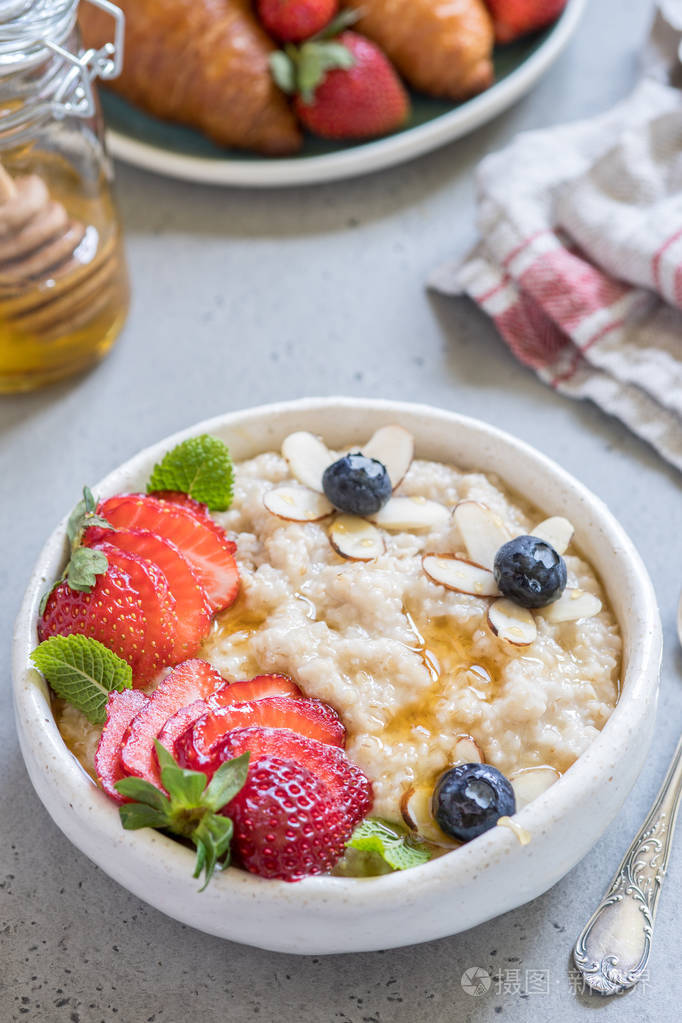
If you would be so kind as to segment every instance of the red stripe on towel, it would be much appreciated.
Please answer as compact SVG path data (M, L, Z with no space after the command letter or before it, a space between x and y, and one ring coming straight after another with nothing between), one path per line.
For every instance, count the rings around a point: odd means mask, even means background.
M630 291L629 287L605 274L587 261L562 248L540 258L525 271L521 278L523 289L533 296L555 323L568 332L574 330L589 316L612 305Z
M521 292L517 301L502 313L494 317L496 325L515 356L525 364L535 369L545 368L554 363L559 353L570 341L566 336L531 297Z
M662 286L660 273L662 260L665 253L682 235L682 228L680 228L661 245L652 258L652 275L655 287L662 295ZM676 287L676 295L677 293L677 285Z

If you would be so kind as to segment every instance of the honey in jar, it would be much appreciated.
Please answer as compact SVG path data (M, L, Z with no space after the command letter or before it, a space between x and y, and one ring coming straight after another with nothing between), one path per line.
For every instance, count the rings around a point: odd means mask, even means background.
M111 168L105 149L93 79L118 73L123 17L107 0L95 0L115 17L116 47L109 44L98 51L83 52L76 21L78 0L10 0L0 13L0 167L0 390L5 393L32 389L88 367L107 353L124 323L128 307L128 284L119 223L111 193Z

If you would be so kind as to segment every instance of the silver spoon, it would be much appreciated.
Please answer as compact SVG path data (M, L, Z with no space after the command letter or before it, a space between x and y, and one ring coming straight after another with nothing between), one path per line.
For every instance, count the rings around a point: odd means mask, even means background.
M682 737L662 786L647 817L624 857L608 890L578 939L573 952L574 961L588 987L605 995L615 994L635 986L645 973L650 953L657 905L668 862L682 788ZM682 644L682 598L678 607L677 630Z

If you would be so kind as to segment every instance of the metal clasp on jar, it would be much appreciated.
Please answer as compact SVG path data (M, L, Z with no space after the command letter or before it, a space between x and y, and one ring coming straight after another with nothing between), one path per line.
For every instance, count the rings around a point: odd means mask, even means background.
M122 10L109 0L86 0L88 2L109 14L114 20L114 41L107 43L99 49L91 48L80 54L74 54L54 41L46 41L47 47L72 65L71 69L67 72L52 99L52 108L55 118L61 119L67 116L75 116L85 118L92 116L95 111L95 104L92 83L95 78L112 79L120 75L123 59L125 18Z

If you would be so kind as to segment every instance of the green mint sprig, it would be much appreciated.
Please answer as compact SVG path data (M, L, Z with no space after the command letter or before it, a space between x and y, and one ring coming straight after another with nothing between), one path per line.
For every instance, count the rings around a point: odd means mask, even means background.
M196 846L197 856L193 877L198 878L204 870L205 879L200 891L205 889L216 869L223 869L229 865L233 825L230 819L218 813L242 788L246 780L250 753L246 753L221 765L208 783L205 773L182 769L171 755L156 739L155 744L161 772L161 781L169 796L144 779L128 777L116 783L115 788L123 796L134 801L120 806L119 812L123 828L133 830L148 827L165 830L191 841Z
M90 489L86 485L83 489L83 497L73 510L67 522L67 535L70 545L70 557L65 569L59 579L42 595L38 613L43 614L51 592L65 579L70 588L76 591L89 593L96 584L97 576L106 573L109 565L105 553L82 546L84 534L89 527L97 526L111 530L115 528L96 511L97 503Z
M230 507L233 494L234 471L229 451L226 445L217 438L204 434L182 442L166 454L162 460L154 466L147 488L148 493L159 491L179 491L204 504L212 511L223 511Z
M93 724L103 724L106 719L106 705L109 694L114 690L121 691L132 687L132 670L130 665L97 640L86 636L74 634L67 636L54 636L43 641L31 654L31 661L44 676L55 693L84 713Z
M356 828L346 845L356 850L378 854L393 870L403 870L426 863L430 858L430 854L426 849L415 846L411 843L408 835L397 825L390 824L378 818L366 818Z

